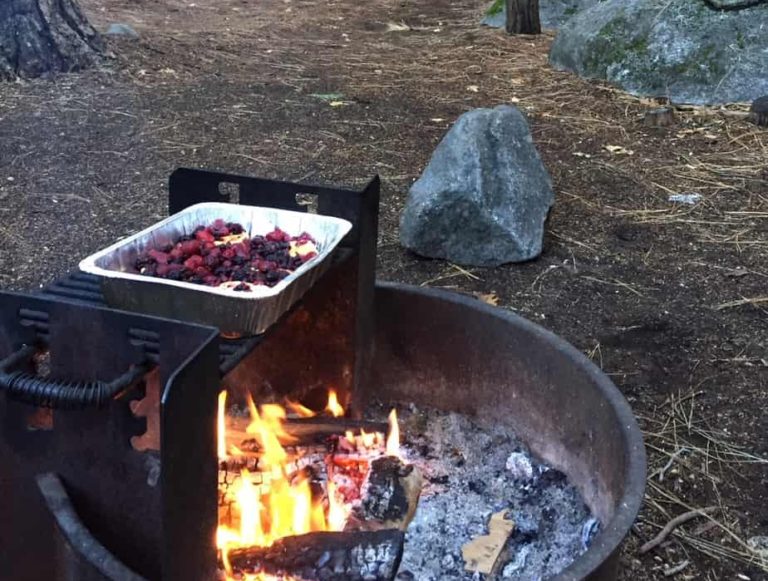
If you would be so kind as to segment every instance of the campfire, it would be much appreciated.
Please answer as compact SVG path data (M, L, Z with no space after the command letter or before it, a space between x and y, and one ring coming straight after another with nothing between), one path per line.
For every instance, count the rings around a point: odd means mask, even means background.
M402 533L413 516L421 488L421 478L417 469L406 463L400 451L398 418L394 408L389 415L388 424L352 420L346 417L335 390L329 390L326 407L318 413L295 401L256 406L250 394L246 395L247 416L237 412L235 406L228 408L227 391L220 392L218 409L219 505L219 522L216 539L221 567L228 581L247 580L300 579L297 569L322 568L322 554L326 546L351 555L357 548L373 546L384 550L388 567L396 571L402 549Z

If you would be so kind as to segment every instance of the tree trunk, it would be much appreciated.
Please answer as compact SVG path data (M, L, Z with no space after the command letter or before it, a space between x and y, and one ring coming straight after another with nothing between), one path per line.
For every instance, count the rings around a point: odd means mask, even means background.
M94 65L99 59L104 49L102 39L88 22L74 0L0 0L0 79L11 80L18 77L33 78L53 73L75 71Z
M539 13L539 0L506 0L506 6L507 10L506 19L506 29L509 34L541 34L541 27Z

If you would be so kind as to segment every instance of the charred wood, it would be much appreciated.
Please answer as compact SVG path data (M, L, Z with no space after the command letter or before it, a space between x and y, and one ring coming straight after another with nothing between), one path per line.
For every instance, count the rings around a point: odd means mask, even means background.
M361 501L353 511L347 528L358 528L364 530L373 530L397 528L404 531L414 516L423 484L423 480L419 471L414 465L406 464L398 458L391 456L377 458L371 463L369 473L361 492Z
M402 557L404 542L404 532L397 530L383 530L372 532L318 532L282 538L269 547L251 547L232 550L228 555L229 562L236 573L265 573L278 576L287 575L304 580L341 581L391 581L395 577Z

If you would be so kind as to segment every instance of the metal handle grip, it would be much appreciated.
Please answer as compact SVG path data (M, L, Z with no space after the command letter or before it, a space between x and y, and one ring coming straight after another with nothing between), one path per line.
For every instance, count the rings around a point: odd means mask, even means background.
M32 346L25 346L0 362L0 392L17 401L40 407L65 410L100 408L142 378L149 371L150 365L145 363L133 367L110 382L99 381L73 382L50 380L19 371L9 371L14 367L33 356L37 349Z

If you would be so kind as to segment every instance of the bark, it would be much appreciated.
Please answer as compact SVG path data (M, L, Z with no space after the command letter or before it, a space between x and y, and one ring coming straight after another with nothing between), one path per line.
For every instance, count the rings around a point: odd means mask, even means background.
M541 29L539 10L539 0L506 0L507 4L506 29L509 34L541 34Z
M104 50L103 40L88 22L74 0L0 0L0 79L12 80L18 77L33 78L59 72L77 71L92 66L98 62Z

